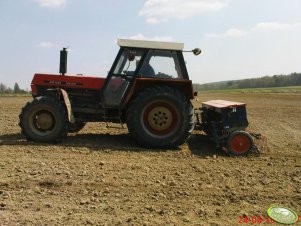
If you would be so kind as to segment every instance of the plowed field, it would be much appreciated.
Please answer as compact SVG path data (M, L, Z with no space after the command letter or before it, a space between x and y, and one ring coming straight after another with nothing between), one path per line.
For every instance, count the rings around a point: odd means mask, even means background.
M187 143L175 150L152 150L139 148L129 136L126 129L119 128L106 128L105 123L88 123L84 129L76 134L69 134L67 139L57 144L38 144L26 141L20 133L18 114L30 97L0 97L0 225L210 225L241 225L241 221L250 221L243 225L261 224L268 225L266 211L271 204L281 204L291 208L301 215L301 93L232 93L219 94L204 94L199 97L199 102L194 102L195 106L199 106L200 102L212 99L224 99L247 103L248 117L250 124L249 129L267 137L268 147L258 156L254 155L239 158L231 157L216 149L203 133L195 131ZM261 215L263 222L259 223Z

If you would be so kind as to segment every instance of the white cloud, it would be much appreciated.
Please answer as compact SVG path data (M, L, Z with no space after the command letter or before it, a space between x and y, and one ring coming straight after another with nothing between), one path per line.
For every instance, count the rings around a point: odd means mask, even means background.
M138 14L141 16L145 16L147 23L154 24L177 18L178 19L188 18L189 17L206 12L212 12L219 11L227 5L228 0L146 0L143 7Z
M270 31L277 31L291 29L301 27L301 23L284 23L271 22L267 23L259 23L252 29L254 30L265 31L263 32Z
M66 4L67 0L32 0L36 2L42 7L57 8L62 7Z
M246 35L248 32L246 30L233 28L228 30L227 30L225 34L226 37L238 37Z
M45 48L51 48L55 46L55 44L54 43L45 41L46 42L42 42L38 44L38 47Z
M216 33L209 33L205 34L205 38L208 39L218 38L233 37L240 37L255 32L273 32L286 30L291 29L301 28L301 23L284 23L270 22L267 22L263 23L259 23L252 28L247 30L234 28L228 29L226 32L218 34Z
M211 33L205 34L205 38L207 39L216 38L233 37L239 37L244 36L248 34L248 31L247 31L243 29L231 28L232 29L228 29L225 33L218 34L214 33Z

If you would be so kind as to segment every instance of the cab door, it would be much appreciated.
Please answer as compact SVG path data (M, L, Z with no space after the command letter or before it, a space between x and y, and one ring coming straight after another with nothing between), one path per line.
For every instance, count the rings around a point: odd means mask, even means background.
M137 69L141 63L140 61L144 52L143 50L135 49L122 48L119 53L114 63L107 79L108 79L104 88L103 93L103 100L106 107L111 108L118 108L121 104L125 96L130 85L135 77Z

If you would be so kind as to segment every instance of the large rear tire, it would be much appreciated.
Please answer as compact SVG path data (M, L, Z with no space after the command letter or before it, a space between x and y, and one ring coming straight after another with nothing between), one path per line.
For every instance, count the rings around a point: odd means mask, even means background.
M35 98L24 106L19 116L20 121L19 124L22 134L29 140L37 142L55 142L59 141L66 136L68 128L66 108L58 101L50 97L43 96L41 97L37 97Z
M132 102L127 112L127 124L129 132L139 145L148 148L161 148L176 147L183 144L190 135L194 126L194 114L191 102L179 91L166 86L155 86L147 89L139 94Z

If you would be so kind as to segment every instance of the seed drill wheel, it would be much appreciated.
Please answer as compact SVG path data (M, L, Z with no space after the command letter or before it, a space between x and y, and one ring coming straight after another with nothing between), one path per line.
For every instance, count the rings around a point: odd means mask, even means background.
M19 125L20 125L22 134L29 140L37 142L55 142L66 136L67 130L67 116L65 107L58 101L54 99L49 97L44 96L35 98L30 102L27 103L23 108L19 117L20 120Z
M248 132L244 131L234 131L229 137L227 143L227 148L230 154L237 156L244 156L249 154L253 148L254 146L254 142L252 137Z
M129 131L133 138L142 146L148 148L160 148L175 147L183 144L192 132L194 124L193 108L189 100L179 91L166 86L157 86L155 87L149 88L139 94L132 102L127 112L127 123Z

